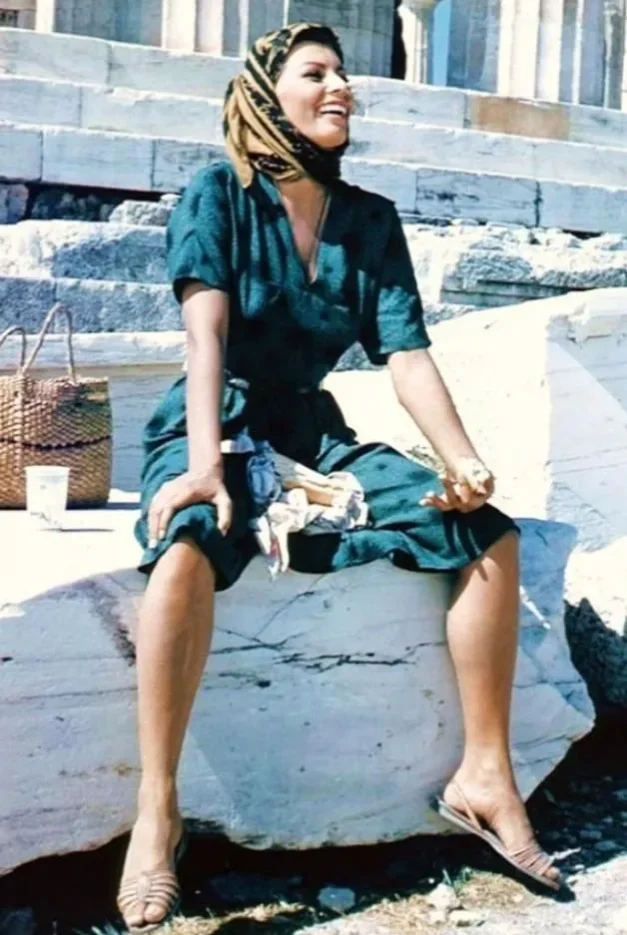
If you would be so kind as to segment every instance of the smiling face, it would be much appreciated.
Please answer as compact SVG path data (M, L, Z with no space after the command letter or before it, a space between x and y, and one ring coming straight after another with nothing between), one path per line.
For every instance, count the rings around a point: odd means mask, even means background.
M276 86L276 94L285 114L301 134L324 149L335 149L348 141L349 121L353 108L353 98L343 66L336 53L329 47L314 42L303 42L294 47L287 59Z

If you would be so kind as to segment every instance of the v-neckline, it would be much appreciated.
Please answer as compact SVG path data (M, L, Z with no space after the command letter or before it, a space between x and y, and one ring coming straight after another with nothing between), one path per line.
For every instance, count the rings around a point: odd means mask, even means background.
M277 185L270 179L262 175L264 186L269 193L273 201L278 208L280 220L284 227L295 263L299 270L302 283L307 289L313 288L319 281L320 262L325 243L324 236L327 229L335 201L334 193L331 188L327 188L325 203L318 227L316 238L315 255L315 265L313 277L308 265L303 259L297 245L293 227Z

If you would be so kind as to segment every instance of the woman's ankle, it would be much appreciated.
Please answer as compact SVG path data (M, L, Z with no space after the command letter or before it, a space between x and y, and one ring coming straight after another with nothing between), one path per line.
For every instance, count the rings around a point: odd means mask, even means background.
M178 797L175 779L171 777L148 777L144 776L141 781L138 796L138 812L143 815L150 814L161 816L166 815L171 818L179 817Z
M505 784L515 786L515 779L510 757L506 752L490 750L467 751L455 774L454 780L461 785L468 783L472 785L480 785Z

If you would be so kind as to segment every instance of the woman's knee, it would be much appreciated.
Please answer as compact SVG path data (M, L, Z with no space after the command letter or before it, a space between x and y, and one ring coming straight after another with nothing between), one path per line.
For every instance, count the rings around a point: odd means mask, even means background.
M158 562L157 567L161 566L161 576L168 579L176 587L195 587L199 584L205 583L214 585L215 577L213 566L198 544L190 537L181 535L168 549Z

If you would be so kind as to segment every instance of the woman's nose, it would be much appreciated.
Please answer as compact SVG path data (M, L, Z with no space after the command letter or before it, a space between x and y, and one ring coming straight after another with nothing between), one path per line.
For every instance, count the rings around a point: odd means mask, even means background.
M329 91L337 92L341 91L350 94L348 82L346 78L334 72L330 72L327 76L326 84Z

